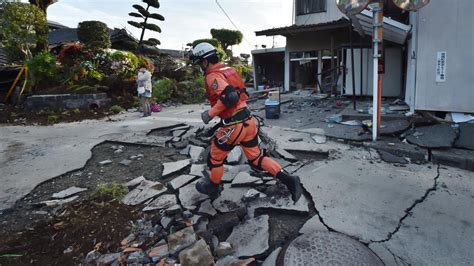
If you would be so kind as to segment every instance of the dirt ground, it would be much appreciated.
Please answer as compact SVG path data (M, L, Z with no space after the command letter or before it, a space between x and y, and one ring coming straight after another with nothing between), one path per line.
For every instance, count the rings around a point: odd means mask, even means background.
M101 252L116 252L119 247L120 241L130 233L130 222L139 218L139 213L135 208L122 204L114 200L106 200L98 198L94 198L67 206L63 211L62 215L45 221L41 221L27 231L5 233L0 241L0 265L59 265L82 264L85 255L95 247Z

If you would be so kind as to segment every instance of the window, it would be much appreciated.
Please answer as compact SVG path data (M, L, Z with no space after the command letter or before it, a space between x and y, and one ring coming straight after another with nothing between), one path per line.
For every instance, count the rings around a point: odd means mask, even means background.
M297 15L303 15L313 13L325 12L326 10L326 1L328 0L296 0L296 5Z

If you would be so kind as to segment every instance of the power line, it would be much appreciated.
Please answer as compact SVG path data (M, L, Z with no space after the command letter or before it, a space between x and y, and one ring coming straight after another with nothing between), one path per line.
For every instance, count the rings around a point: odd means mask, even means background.
M246 38L244 34L240 30L230 17L224 9L220 4L218 1L219 0L215 0L215 1L218 6L222 11L224 14L235 28L242 33L244 41L245 40L252 48L252 45Z

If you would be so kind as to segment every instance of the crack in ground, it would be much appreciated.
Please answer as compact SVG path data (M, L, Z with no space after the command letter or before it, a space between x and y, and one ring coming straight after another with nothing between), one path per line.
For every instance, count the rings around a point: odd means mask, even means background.
M401 265L397 262L400 261L404 264L402 265L412 265L409 263L404 259L392 252L388 247L384 247L392 256L394 260L394 261L397 265Z
M320 214L319 210L317 209L314 201L311 195L302 184L303 192L303 196L304 196L308 199L309 205L309 209L314 208L315 212L318 217L319 221L325 226L328 231L335 232L339 232L335 230L325 223L323 219Z
M437 191L438 185L438 180L440 176L440 164L438 164L437 167L437 174L434 178L434 183L432 187L426 190L425 194L419 199L415 200L412 205L405 210L405 215L402 217L400 219L397 226L394 231L390 232L387 236L387 238L381 240L375 241L370 241L370 243L383 243L389 241L400 229L405 219L412 214L412 210L419 204L426 200L430 193L434 191Z

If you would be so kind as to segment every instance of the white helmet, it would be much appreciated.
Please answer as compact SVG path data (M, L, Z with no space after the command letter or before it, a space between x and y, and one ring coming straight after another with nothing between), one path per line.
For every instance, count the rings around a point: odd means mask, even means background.
M197 44L192 50L192 52L190 58L193 64L197 64L201 62L204 59L213 55L218 55L216 48L212 45L206 42L204 42Z

